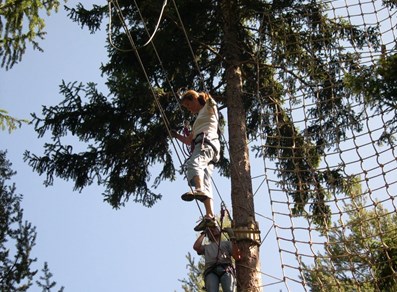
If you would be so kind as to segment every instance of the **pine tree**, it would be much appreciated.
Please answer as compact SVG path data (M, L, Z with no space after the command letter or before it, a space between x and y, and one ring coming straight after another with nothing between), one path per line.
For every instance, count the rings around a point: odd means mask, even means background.
M43 39L45 35L44 29L45 25L44 19L39 15L44 10L48 15L52 10L57 11L60 4L60 0L25 0L15 1L7 0L0 3L0 55L1 61L0 66L9 69L22 60L22 58L26 50L27 43L31 43L34 49L42 51L37 39Z
M184 292L197 292L202 291L202 288L205 287L203 275L204 269L204 259L202 258L196 263L194 257L190 254L192 253L188 253L186 257L186 258L188 262L187 266L188 270L188 278L186 279L178 280L183 284L182 288Z
M50 0L46 1L40 0L30 0L16 1L6 0L4 4L0 2L0 56L1 60L0 67L5 67L6 70L10 69L16 64L21 61L27 47L27 43L31 43L34 49L43 51L39 45L37 39L43 39L45 35L44 29L45 25L44 20L38 14L44 10L49 14L52 10L57 11L60 1L56 0ZM10 133L23 123L28 123L27 119L19 119L8 115L6 110L0 108L0 126L2 130L8 129Z
M334 228L327 234L328 238L324 254L319 253L314 266L306 267L305 276L311 291L347 291L397 291L397 278L396 274L397 266L397 214L389 212L379 201L373 210L366 209L366 200L363 193L353 195L351 203L347 204L344 209L349 218L343 224L348 231L335 227L343 225L341 221L336 223Z
M109 59L100 69L106 77L110 96L105 96L91 83L84 85L78 82L62 83L60 92L66 98L57 106L43 108L43 118L35 116L36 130L41 137L51 131L54 143L46 144L42 157L26 151L25 158L35 171L46 176L45 184L51 185L55 176L74 181L76 190L80 190L96 181L105 187L104 198L116 209L131 199L150 208L162 197L155 190L163 180L175 180L176 170L168 128L181 128L186 117L180 108L173 90L186 87L209 92L221 106L227 108L230 152L230 162L223 147L220 161L217 166L220 173L231 177L234 228L256 227L247 140L264 134L266 146L257 146L254 150L277 164L279 178L286 182L286 191L294 200L293 215L310 217L314 223L325 228L330 225L330 209L327 205L328 188L343 193L348 191L350 178L339 169L317 169L325 149L332 147L350 131L361 131L362 127L359 116L351 107L344 106L346 100L359 99L344 87L341 72L349 72L358 66L359 58L335 45L342 41L360 48L366 43L380 50L376 27L367 26L364 31L342 19L328 20L325 1L240 1L182 0L167 6L151 43L145 45L157 23L162 3L155 1L111 1L111 16L107 6L94 5L89 11L81 4L69 10L70 17L93 32L99 30L107 17L111 17L110 40L107 44ZM241 268L237 267L239 291L258 291L261 286L258 270L259 264L259 250L257 242L242 238L238 242L243 256ZM283 103L286 93L290 96L304 96L313 106L307 112L308 123L305 129L297 129ZM87 145L86 150L76 154L72 145L63 144L62 138L69 134L74 135ZM154 174L153 165L161 168Z
M5 151L0 151L0 291L29 291L33 284L37 271L32 266L38 259L31 256L32 249L35 245L37 233L35 227L29 222L23 220L23 210L21 207L22 196L15 193L16 189L15 184L11 185L7 185L7 181L10 180L15 173L11 168L12 164L7 160ZM36 283L39 287L43 288L43 292L50 292L51 288L55 287L56 282L51 282L52 275L46 262L42 271L45 274L39 279L44 282L36 281ZM59 291L63 292L63 286Z
M4 131L7 127L8 129L9 134L10 133L18 127L21 127L22 123L27 123L30 121L23 119L18 119L10 116L7 111L0 109L0 129Z
M391 115L391 119L385 121L385 129L379 139L378 143L384 143L391 144L395 143L395 139L394 135L397 131L397 104L396 100L397 92L397 54L386 55L384 52L377 64L360 66L357 70L353 71L349 74L347 74L344 81L347 88L352 91L352 94L362 97L365 103L376 113L389 114Z
M26 291L32 284L32 280L37 271L32 269L31 264L36 262L36 258L31 258L31 252L36 240L36 231L34 226L30 223L23 220L23 211L20 205L22 199L21 195L15 194L15 185L7 186L6 182L16 173L11 170L11 164L6 158L6 153L0 150L0 291Z
M46 261L42 270L43 274L44 275L39 277L40 281L37 280L36 283L38 287L42 288L42 292L51 292L51 289L55 287L57 283L54 281L52 281L53 274L50 271L48 267L48 263ZM58 289L58 292L62 292L64 291L64 287L61 287L59 291Z

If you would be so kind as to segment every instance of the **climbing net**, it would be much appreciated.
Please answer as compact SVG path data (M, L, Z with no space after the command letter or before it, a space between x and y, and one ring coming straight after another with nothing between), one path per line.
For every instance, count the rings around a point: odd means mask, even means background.
M332 146L323 148L323 153L317 167L305 172L300 176L311 176L318 182L305 191L320 194L322 202L329 207L329 223L317 224L312 216L308 215L316 206L306 207L296 216L296 197L305 193L296 193L295 197L290 195L296 190L296 183L290 180L299 169L282 167L280 163L268 159L264 153L262 157L252 158L254 166L261 158L264 168L253 169L252 177L255 188L255 205L262 234L261 259L264 287L280 285L290 291L397 291L397 211L396 207L397 181L396 149L392 137L395 114L396 85L395 80L387 86L394 87L394 101L381 107L382 99L371 101L372 96L366 96L364 90L356 91L363 98L339 101L337 95L320 102L337 104L356 113L362 128L351 128L338 138ZM376 27L381 42L377 49L370 42L357 45L335 41L335 45L359 59L360 65L371 69L365 81L375 80L381 82L386 79L376 68L395 53L396 45L396 10L386 6L380 1L326 1L329 20L337 22L342 19L353 27L367 32ZM317 140L307 129L316 126L318 136L326 137L329 133L322 133L327 117L338 112L318 113L315 126L310 112L317 106L318 100L308 101L306 87L297 77L294 85L302 88L299 95L286 93L283 105L285 113L305 141ZM272 148L264 136L252 143ZM340 80L347 80L348 74L342 71L335 72ZM285 143L278 147L292 148L300 146L296 143ZM335 89L338 84L329 84L329 90ZM285 68L281 68L278 74L286 74ZM339 181L341 185L335 186L340 177L346 178ZM339 173L338 179L330 173ZM391 74L392 68L383 69ZM283 84L284 88L290 88L290 84ZM279 130L278 139L284 134ZM373 96L380 92L372 91ZM273 261L281 263L274 266ZM319 173L324 175L320 180Z
M324 74L332 74L331 80L339 81L318 84L308 83L301 72L310 74L309 70L296 71L278 64L277 55L267 57L276 73L276 79L284 87L283 100L263 103L261 132L266 134L253 137L249 143L256 152L251 155L252 177L257 218L261 231L261 254L263 286L292 291L340 291L397 291L397 212L395 199L397 192L395 143L393 137L396 131L396 87L397 63L394 57L396 46L397 3L393 1L357 0L339 1L323 1L329 23L351 37L361 34L354 43L336 37L333 44L327 44L335 51L343 51L345 59L332 60L332 52L324 50L321 55L313 55L311 59L317 59L320 65L305 64L315 70L325 66ZM291 38L298 34L290 35L288 30L275 32L269 29L268 34L276 34L292 47ZM277 126L272 138L265 129L269 120L275 121ZM350 76L352 66L359 66L363 73L358 76ZM264 15L264 19L272 28L272 21L276 22L281 19ZM302 11L294 14L303 17L315 11ZM300 30L310 30L309 24L304 24ZM267 46L266 51L275 52L277 48ZM261 149L275 149L269 159L269 152ZM352 98L340 99L339 93ZM257 97L263 102L258 89ZM320 107L328 110L316 112ZM296 60L302 65L304 60ZM370 38L376 35L376 41ZM337 67L333 62L340 62Z

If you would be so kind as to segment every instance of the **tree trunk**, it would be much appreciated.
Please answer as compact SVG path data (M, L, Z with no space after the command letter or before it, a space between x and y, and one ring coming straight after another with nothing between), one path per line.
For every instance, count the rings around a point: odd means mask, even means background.
M221 7L224 20L224 35L226 68L226 94L228 113L228 123L229 143L231 166L231 191L233 214L233 221L240 250L242 256L241 260L236 263L237 277L237 290L243 292L249 292L262 291L262 283L260 274L259 245L255 238L259 229L255 221L255 215L250 166L248 145L247 144L246 121L246 114L243 102L242 82L240 54L241 56L238 38L238 23L239 19L237 1L235 0L225 0L221 2Z

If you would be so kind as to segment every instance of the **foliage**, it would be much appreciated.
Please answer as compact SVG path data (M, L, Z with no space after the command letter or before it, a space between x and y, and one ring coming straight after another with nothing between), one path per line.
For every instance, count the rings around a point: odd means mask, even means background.
M201 289L205 286L204 281L203 275L204 267L204 258L200 256L200 260L196 263L194 258L189 252L186 257L188 261L187 267L188 269L188 279L186 279L178 280L183 284L182 288L184 292L198 292L203 290Z
M382 1L384 5L390 8L390 9L397 8L397 1L395 0L384 0Z
M0 150L0 291L27 291L33 284L34 277L36 276L38 270L33 270L32 265L38 260L31 256L32 249L35 245L36 237L36 228L29 222L23 220L23 210L21 206L22 195L15 194L16 189L15 184L10 186L5 183L16 173L11 168L11 164L6 158L6 152ZM46 262L43 269L44 276L39 278L44 282L36 281L37 285L47 292L57 284L54 282L50 282L52 275L49 270ZM60 292L64 289L61 288Z
M377 64L360 67L346 76L345 80L345 84L355 95L361 95L368 106L376 112L374 113L381 114L384 118L385 130L379 138L378 143L384 142L390 144L394 143L395 138L393 136L397 131L397 98L397 54L393 54L387 55L384 53ZM390 115L390 119L386 117Z
M38 287L42 288L42 292L50 292L52 288L53 288L56 286L56 282L52 280L53 275L50 271L48 267L48 263L46 261L42 270L43 274L44 275L39 278L40 280L41 281L36 281L36 283L38 286ZM58 289L58 292L62 292L64 291L64 287L61 287L59 291Z
M35 228L29 222L23 221L23 211L20 205L23 196L15 194L15 185L7 186L6 181L10 179L15 173L10 169L11 165L6 159L5 152L0 152L0 244L0 291L26 291L32 284L32 280L37 271L32 271L31 266L37 259L31 257L31 252L36 240L36 233ZM10 244L15 244L14 248Z
M57 11L60 4L60 0L22 0L18 1L12 0L6 0L5 3L0 3L0 47L1 67L5 67L7 70L11 68L17 63L21 61L22 57L26 50L26 46L28 42L32 44L33 48L38 50L43 51L39 45L37 39L44 39L45 33L44 29L45 25L44 19L40 16L40 12L44 11L49 15L53 10Z
M130 199L149 207L156 203L162 196L154 190L162 180L173 180L182 161L174 161L174 149L168 134L169 128L181 128L187 116L181 109L174 89L185 88L208 91L222 107L227 107L224 95L227 82L225 78L225 47L237 51L237 60L231 60L241 68L243 78L242 89L247 120L247 136L253 139L262 134L266 137L264 145L256 148L258 152L277 163L279 179L287 184L286 190L295 202L294 215L313 217L315 223L325 226L329 224L329 208L325 203L330 191L344 192L350 178L337 168L317 169L326 149L332 148L351 131L362 131L360 116L348 104L360 99L345 88L342 75L358 67L360 56L339 47L340 41L360 49L367 45L379 50L378 28L370 26L361 29L342 18L332 20L327 17L325 1L269 1L252 0L239 2L234 12L238 20L235 32L238 36L237 44L224 39L224 24L219 1L205 0L198 1L182 0L176 5L168 5L152 43L143 47L157 22L162 3L157 1L142 1L137 8L132 1L118 1L125 23L119 19L116 7L111 10L111 39L107 45L109 60L101 68L103 75L107 76L108 97L97 91L95 84L62 83L60 90L65 99L56 106L43 108L42 117L35 115L36 129L40 136L50 133L54 142L46 144L43 156L25 152L25 158L35 171L46 176L46 184L51 185L54 175L75 182L75 189L80 190L96 181L105 187L104 199L117 208ZM109 17L107 6L95 6L90 10L80 4L74 8L68 8L70 18L95 33ZM298 97L314 105L306 111L308 124L305 129L298 129L283 102L287 95L296 103L301 102ZM63 144L63 137L73 135L88 147L79 153L70 145ZM229 160L223 148L221 161L217 166L220 172L226 176L229 172ZM128 35L123 29L128 26Z
M20 1L6 0L5 3L0 3L0 56L2 60L0 66L9 69L22 60L22 58L26 50L26 45L29 41L33 46L33 48L43 52L37 41L37 38L43 39L45 34L43 30L45 26L44 19L38 15L43 9L49 15L52 10L57 11L60 3L58 0L50 0L46 1L40 0L24 0ZM4 131L6 127L10 133L23 123L29 123L24 119L19 119L9 116L7 111L0 109L0 126Z
M370 291L397 291L397 278L395 272L397 268L397 245L396 241L397 233L397 215L384 208L381 203L375 202L375 208L367 210L364 195L360 194L344 207L349 217L343 224L342 220L329 232L324 254L317 254L314 267L305 267L305 278L312 291Z
M9 133L10 133L18 127L21 127L22 123L27 123L30 121L23 119L17 119L13 117L9 116L7 111L0 109L0 126L3 131L7 128L8 128Z

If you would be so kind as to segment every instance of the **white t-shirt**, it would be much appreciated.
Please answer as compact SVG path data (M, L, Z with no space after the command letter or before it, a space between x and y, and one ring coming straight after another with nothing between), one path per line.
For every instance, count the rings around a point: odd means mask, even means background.
M206 138L210 140L214 139L218 139L218 114L217 110L216 103L211 97L206 102L205 106L200 110L196 119L193 125L193 140L199 133L206 133Z

